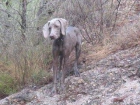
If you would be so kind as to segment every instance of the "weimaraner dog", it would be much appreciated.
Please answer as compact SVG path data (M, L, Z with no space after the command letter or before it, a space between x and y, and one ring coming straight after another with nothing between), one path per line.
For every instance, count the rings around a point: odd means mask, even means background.
M49 38L52 40L53 40L52 52L53 54L53 80L54 84L53 88L52 93L57 94L57 79L58 79L60 75L59 75L62 68L61 80L60 84L61 84L62 93L65 89L65 83L64 85L65 74L67 70L69 56L73 49L75 48L75 55L76 57L74 65L74 70L75 76L80 76L79 69L78 71L77 64L80 55L81 49L81 34L79 29L75 27L69 26L71 27L68 27L68 23L65 19L61 18L54 18L46 23L43 28L43 34L45 38L51 37ZM59 68L58 66L59 64ZM64 67L61 67L62 66Z

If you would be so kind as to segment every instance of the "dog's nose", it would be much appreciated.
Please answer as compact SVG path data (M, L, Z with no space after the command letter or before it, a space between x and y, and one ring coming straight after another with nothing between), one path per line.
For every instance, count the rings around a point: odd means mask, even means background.
M50 36L50 37L52 41L55 37L54 36Z

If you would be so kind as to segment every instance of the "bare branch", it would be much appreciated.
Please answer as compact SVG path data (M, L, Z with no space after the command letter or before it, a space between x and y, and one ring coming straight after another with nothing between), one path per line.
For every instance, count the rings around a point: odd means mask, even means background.
M118 2L118 6L117 4L116 11L115 18L112 30L112 32L115 28L118 15L118 11L120 6L121 0L117 0Z
M12 16L11 15L11 13L5 10L1 9L0 10L1 11L7 14L11 16L11 19L12 18L17 21L17 22L21 27L22 25L19 20Z

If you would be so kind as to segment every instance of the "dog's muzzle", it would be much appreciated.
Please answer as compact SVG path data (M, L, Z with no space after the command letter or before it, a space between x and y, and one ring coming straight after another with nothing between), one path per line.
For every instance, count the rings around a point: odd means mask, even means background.
M50 39L53 40L56 38L54 36L50 36Z

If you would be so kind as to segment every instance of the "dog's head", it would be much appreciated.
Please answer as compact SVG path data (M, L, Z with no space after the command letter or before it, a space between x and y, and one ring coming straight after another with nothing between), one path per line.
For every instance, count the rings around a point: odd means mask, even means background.
M67 25L68 25L66 20L62 18L57 18L53 19L49 21L44 25L43 30L43 34L45 38L50 37L50 38L55 40L56 39L60 37L60 34L65 35L66 35L66 31Z

